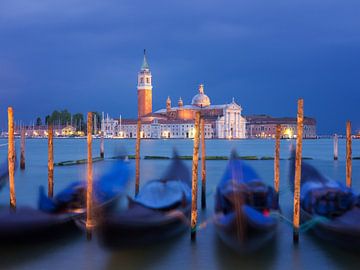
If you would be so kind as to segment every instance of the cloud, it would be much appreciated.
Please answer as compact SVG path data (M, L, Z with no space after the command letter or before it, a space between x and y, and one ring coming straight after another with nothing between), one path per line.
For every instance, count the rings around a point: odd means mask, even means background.
M354 110L360 85L357 75L360 69L360 22L357 12L360 7L360 2L353 0L342 2L333 0L273 1L213 1L205 0L183 1L168 1L112 0L106 1L82 0L42 1L13 0L0 2L0 91L5 95L0 101L0 106L5 107L12 103L20 110L17 115L25 120L56 108L67 108L72 111L86 111L90 108L107 111L115 115L122 114L129 117L136 115L136 78L142 56L142 49L147 48L154 79L154 108L161 108L164 104L164 97L171 95L175 100L180 96L189 101L196 91L198 82L204 82L213 103L227 102L234 96L244 108L244 112L292 115L296 98L301 94L307 97L305 103L314 104L320 99L322 104L335 104L341 114L335 114L332 106L308 108L308 112L319 119L321 130L326 133L338 129L346 117L359 117ZM353 98L345 100L341 94L345 92ZM280 106L268 101L275 96ZM0 121L4 122L4 115L0 115ZM328 115L332 115L332 121L328 121Z

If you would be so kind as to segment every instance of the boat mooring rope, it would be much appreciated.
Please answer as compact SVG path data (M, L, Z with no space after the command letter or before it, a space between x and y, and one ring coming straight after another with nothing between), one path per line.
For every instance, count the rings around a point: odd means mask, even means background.
M329 222L328 221L330 220L328 218L320 216L316 216L310 220L300 225L299 231L301 232L305 232L311 229L316 225L319 223ZM283 222L291 226L293 226L293 222L279 212L271 212L270 215L276 217L276 216L280 218L280 220L285 221Z

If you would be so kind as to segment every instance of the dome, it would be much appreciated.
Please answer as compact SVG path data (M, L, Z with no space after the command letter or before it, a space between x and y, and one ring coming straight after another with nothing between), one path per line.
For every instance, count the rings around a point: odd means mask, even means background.
M193 97L191 105L201 107L206 107L210 105L210 98L205 94L204 93L204 88L202 83L199 87L199 94L198 94Z

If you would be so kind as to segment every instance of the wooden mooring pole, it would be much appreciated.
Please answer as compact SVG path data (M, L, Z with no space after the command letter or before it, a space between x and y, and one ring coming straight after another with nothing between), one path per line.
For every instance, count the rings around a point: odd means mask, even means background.
M339 135L335 134L333 140L333 144L334 156L334 160L338 160L338 136Z
M86 205L86 214L87 212L86 219L86 225L87 239L91 241L92 235L92 229L94 225L93 216L92 217L93 203L93 187L92 154L92 124L93 120L92 113L88 111L87 118L87 184Z
M301 175L302 149L303 127L304 110L303 107L303 99L298 99L297 125L297 129L296 152L295 168L294 191L294 198L293 221L293 239L294 243L298 243L299 239L300 212L300 197Z
M351 128L351 122L349 121L347 121L346 126L346 186L350 188L351 188L352 184L352 147Z
M50 124L48 126L48 197L51 198L53 197L54 181L54 159L53 140L53 126L54 125Z
M25 130L23 127L21 130L21 142L20 149L21 147L20 152L21 152L20 155L20 169L24 170L25 168Z
M202 187L201 192L201 205L202 209L206 209L206 154L205 135L205 122L203 117L202 116L200 122L200 126L201 132L200 130L201 140L201 163L202 167L201 172Z
M100 141L100 157L103 158L104 158L104 132L101 132Z
M196 112L195 119L195 124L194 145L193 149L192 170L192 197L191 218L191 240L194 241L196 240L197 220L197 202L198 180L198 170L199 150L200 128L199 130L200 122L200 112Z
M137 122L136 142L136 151L135 156L136 162L136 166L135 171L136 169L135 176L135 196L137 195L139 191L140 179L140 149L141 131L141 121L139 118Z
M9 178L10 200L10 209L13 211L17 210L16 209L16 203L15 184L14 174L15 170L15 153L14 132L14 124L13 109L12 107L8 107L8 162Z
M277 209L279 205L279 189L280 175L280 171L279 167L280 163L280 145L281 129L281 125L279 124L277 125L276 125L275 144L275 149L274 168L274 187L276 194L277 198L276 207Z

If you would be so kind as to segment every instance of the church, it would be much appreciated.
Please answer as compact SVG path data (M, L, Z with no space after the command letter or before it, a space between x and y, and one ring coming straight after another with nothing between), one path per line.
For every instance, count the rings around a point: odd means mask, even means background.
M198 91L192 99L190 104L185 104L180 96L177 102L177 106L172 106L172 102L170 96L166 100L165 108L153 111L152 104L152 77L149 65L144 51L143 63L138 74L137 88L138 110L138 117L141 121L142 125L140 134L142 138L150 138L154 139L165 138L170 138L185 139L194 137L194 121L196 112L200 110L205 122L205 137L209 139L213 138L222 139L241 139L246 137L246 121L242 114L242 107L234 101L234 97L229 104L212 105L209 96L205 95L204 84L199 84ZM102 131L106 137L136 138L137 119L115 119L103 116L102 123Z

